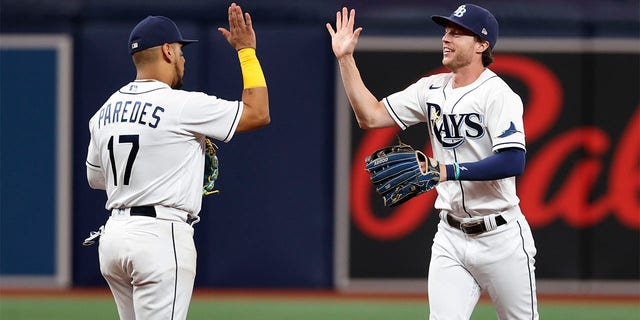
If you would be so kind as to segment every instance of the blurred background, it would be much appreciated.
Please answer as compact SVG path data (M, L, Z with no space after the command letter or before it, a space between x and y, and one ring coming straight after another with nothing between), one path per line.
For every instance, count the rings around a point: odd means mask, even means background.
M365 133L357 129L340 82L325 23L335 23L335 12L344 6L357 9L356 25L364 27L356 58L366 83L379 99L440 68L440 27L431 21L430 15L449 15L460 4L448 1L333 1L268 1L236 1L252 15L258 41L258 52L269 86L272 124L262 130L236 135L229 144L220 144L220 193L206 198L194 233L199 255L196 288L326 289L366 291L426 291L426 276L431 243L437 221L432 194L410 201L396 212L383 207L369 189L356 187L362 170L360 156L393 142L396 132L380 131ZM147 15L166 15L176 22L185 38L201 41L184 49L186 60L185 90L200 91L230 100L241 99L242 81L237 56L215 28L227 25L227 0L2 0L0 7L0 285L6 287L105 287L100 274L96 247L82 247L82 240L107 220L104 191L91 190L86 182L85 161L89 141L88 120L113 92L136 77L126 46L130 30ZM640 59L640 11L638 0L580 0L496 1L475 1L493 12L501 26L494 68L523 97L528 141L527 170L518 180L523 210L531 223L538 248L537 274L542 292L640 295L640 165L639 65ZM424 126L402 132L403 141L416 145L425 143Z

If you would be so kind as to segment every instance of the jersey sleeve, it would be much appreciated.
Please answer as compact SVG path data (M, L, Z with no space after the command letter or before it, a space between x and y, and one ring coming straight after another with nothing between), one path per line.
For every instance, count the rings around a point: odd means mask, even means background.
M203 93L192 93L188 96L188 100L185 104L180 119L182 128L186 130L199 133L217 140L226 142L230 141L234 134L238 125L243 109L243 105L242 101L230 101L207 95Z
M519 96L509 89L504 89L499 91L494 96L488 106L487 115L487 125L493 144L492 151L496 152L501 149L510 148L518 148L526 151L524 127L523 122L523 104Z
M91 188L95 189L99 189L106 190L106 184L104 174L102 168L100 153L92 134L91 135L91 139L88 148L87 152L86 167L87 181ZM89 125L91 130L93 123L93 119Z
M384 104L390 115L400 128L404 130L413 125L418 123L427 121L427 112L423 107L424 93L424 89L429 78L423 78L410 85L406 89L392 94L383 99Z

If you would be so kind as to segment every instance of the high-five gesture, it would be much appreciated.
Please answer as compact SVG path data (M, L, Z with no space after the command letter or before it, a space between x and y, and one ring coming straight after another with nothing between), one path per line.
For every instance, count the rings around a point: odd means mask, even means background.
M262 127L270 123L268 92L265 76L256 54L256 36L249 13L243 11L236 3L232 3L228 9L229 30L221 27L217 29L227 40L232 47L237 51L243 78L243 90L242 94L243 110L235 132L244 132Z
M335 32L330 23L325 24L332 38L332 48L337 60L345 56L352 55L354 51L360 34L362 30L362 27L358 27L354 32L355 9L348 10L345 6L341 11L336 12L336 29Z
M355 9L348 10L345 6L341 11L336 12L336 29L334 30L329 22L325 25L332 39L332 48L337 60L344 87L348 98L360 127L365 129L386 127L395 125L394 121L389 114L382 103L371 93L365 85L361 77L353 55L359 36L362 31L362 27L358 27L354 31Z
M249 13L243 13L241 7L232 2L228 10L229 30L221 27L217 29L237 51L243 48L256 48L256 38Z

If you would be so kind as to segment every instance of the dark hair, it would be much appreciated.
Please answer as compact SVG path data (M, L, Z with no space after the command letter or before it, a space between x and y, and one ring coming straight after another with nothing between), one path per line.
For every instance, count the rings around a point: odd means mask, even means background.
M490 65L494 60L492 51L491 47L488 47L482 54L482 62L484 67L486 67Z
M493 63L494 61L492 50L491 46L488 46L486 50L482 52L482 62L484 67L486 67ZM475 36L476 41L480 42L484 42L485 40L476 35Z

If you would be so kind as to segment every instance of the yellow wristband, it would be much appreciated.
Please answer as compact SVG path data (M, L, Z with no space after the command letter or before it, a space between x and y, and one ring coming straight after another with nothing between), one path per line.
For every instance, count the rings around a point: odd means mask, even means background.
M259 62L256 55L254 48L243 48L238 51L238 55L240 62L242 72L243 76L244 88L266 87L266 81L262 70Z

